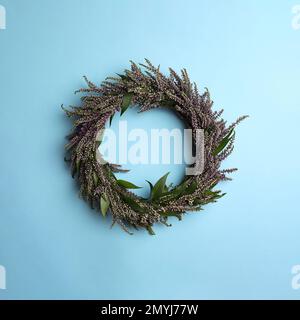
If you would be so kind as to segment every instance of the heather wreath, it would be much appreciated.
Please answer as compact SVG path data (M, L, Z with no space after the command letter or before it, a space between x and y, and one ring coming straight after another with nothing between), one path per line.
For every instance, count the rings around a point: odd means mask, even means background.
M74 118L74 128L71 134L67 137L69 141L66 146L67 155L65 160L70 162L72 176L77 178L80 188L79 195L89 202L92 208L100 210L103 216L110 212L113 220L113 224L117 223L126 231L131 233L130 229L146 228L150 234L154 234L152 227L156 223L161 223L169 227L168 218L174 216L181 220L183 215L188 212L201 210L205 204L215 202L224 195L220 190L216 190L216 186L221 181L232 179L227 175L231 173L237 168L222 169L221 164L234 150L235 128L246 116L239 117L235 122L228 126L221 116L224 110L212 111L213 102L207 89L200 95L196 84L191 82L186 70L182 70L180 75L170 68L169 77L162 74L159 68L152 65L150 61L146 59L146 64L136 64L131 61L131 69L114 77L108 77L99 87L86 78L87 87L76 91L84 94L82 98L82 106L71 106L67 108L62 107L68 116ZM104 162L98 150L105 124L111 121L116 112L124 113L130 105L138 105L141 112L156 108L168 108L174 111L185 123L187 127L193 130L193 140L196 144L196 132L201 129L204 133L204 168L202 172L186 176L180 184L174 187L167 184L167 174L160 178L155 184L149 183L150 190L148 199L140 197L129 190L139 188L132 183L115 177L114 172L126 172L120 165Z

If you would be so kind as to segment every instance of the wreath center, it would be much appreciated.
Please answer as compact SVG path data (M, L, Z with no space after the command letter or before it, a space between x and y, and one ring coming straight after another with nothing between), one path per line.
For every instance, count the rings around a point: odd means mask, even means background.
M191 152L190 139L185 139L185 126L183 121L177 117L175 113L170 110L160 108L144 113L139 113L139 106L132 106L120 117L120 113L116 113L111 124L107 123L99 149L99 151L106 162L122 165L122 169L128 169L127 174L116 174L117 179L125 179L130 181L141 188L132 190L136 195L147 197L149 187L146 180L153 182L161 176L168 172L174 173L169 175L175 185L180 183L185 174L185 166L192 163Z

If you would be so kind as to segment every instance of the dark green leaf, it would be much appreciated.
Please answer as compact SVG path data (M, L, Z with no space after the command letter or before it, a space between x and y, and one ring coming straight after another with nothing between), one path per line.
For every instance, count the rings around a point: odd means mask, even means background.
M130 189L139 189L142 187L137 186L132 183L125 180L123 180L119 179L118 181L117 179L117 184L125 188Z
M165 185L164 190L163 192L166 193L170 191L170 189L171 191L173 187L173 183L172 182L169 186Z
M117 73L118 76L123 80L129 80L129 77L125 75L119 74Z
M78 175L79 172L81 163L80 160L76 160L75 166L73 166L72 173L72 178L74 178L77 172Z
M223 138L218 146L219 147L216 147L212 153L214 157L215 156L218 155L227 145L234 136L234 132L233 129Z
M164 200L169 200L178 198L180 196L184 195L188 195L194 193L197 187L197 183L195 181L191 182L189 186L187 188L187 181L185 181L173 189L162 195L164 196Z
M216 196L219 195L220 191L216 191L206 190L205 192L204 190L204 195L212 196Z
M134 211L142 213L144 212L142 208L139 206L135 200L127 196L123 195L121 197L123 201L127 203Z
M211 190L220 182L218 181L217 181L211 185L209 189Z
M165 217L173 217L171 216L176 217L180 222L182 219L182 213L178 212L168 212L160 214Z
M108 174L109 178L113 178L111 179L116 180L116 178L113 172L114 171L108 170Z
M172 107L176 106L176 102L170 99L165 99L167 100L162 100L160 103L161 106L164 107Z
M123 98L123 100L121 108L121 115L127 110L131 103L133 95L133 93L126 93Z
M153 193L152 195L153 186L151 182L147 180L145 181L149 184L150 188L150 193L149 200L152 200Z
M105 195L103 196L101 196L100 201L100 206L102 215L105 217L110 204L108 200L107 200Z
M184 183L180 185L179 185L172 190L162 195L165 197L169 200L172 199L179 197L182 193L185 187L185 183Z
M79 172L80 166L81 162L80 164L80 160L77 160L76 163L76 171Z
M194 180L182 193L182 195L188 195L194 193L197 188L197 184Z
M204 203L205 202L201 199L198 199L198 198L194 200L193 205L203 205Z
M149 234L151 235L155 235L154 231L151 226L149 226L146 228Z
M110 118L109 122L109 126L111 126L114 115L114 113Z
M156 200L162 196L165 189L166 181L169 174L170 173L167 173L157 181L157 183L153 186L152 193L152 200Z

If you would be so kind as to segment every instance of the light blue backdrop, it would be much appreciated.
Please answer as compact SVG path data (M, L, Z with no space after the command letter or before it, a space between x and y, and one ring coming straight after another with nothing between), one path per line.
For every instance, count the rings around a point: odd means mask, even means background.
M0 0L7 12L7 29L0 31L0 129L1 145L0 168L0 263L7 269L7 290L0 290L0 299L22 298L155 299L291 298L300 299L300 290L292 290L292 266L300 263L299 156L300 74L300 31L292 29L292 7L298 0L243 1L239 0L214 1L122 0L107 1L95 0ZM209 87L217 108L225 108L225 118L232 122L240 114L250 114L251 118L242 124L237 131L236 150L226 165L240 167L233 181L222 185L227 196L198 214L189 215L181 222L174 220L172 228L156 227L156 236L150 238L144 230L131 237L117 227L110 229L110 223L94 213L77 197L75 185L63 160L64 137L72 126L60 109L61 103L72 104L80 102L72 91L84 85L82 74L98 83L106 77L129 66L128 60L142 62L146 56L165 71L170 66L177 70L186 66L192 79L202 88ZM131 110L126 116L132 127L177 127L178 119L157 111L139 116ZM125 178L141 185L144 177L153 181L170 169L170 181L179 182L183 167L137 167Z

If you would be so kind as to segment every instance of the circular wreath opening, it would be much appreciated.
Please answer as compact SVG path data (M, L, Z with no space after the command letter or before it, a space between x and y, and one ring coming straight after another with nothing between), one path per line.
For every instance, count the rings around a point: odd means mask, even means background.
M125 179L135 184L130 190L137 195L145 198L149 197L150 188L149 181L153 184L162 176L169 172L168 179L168 188L178 185L185 178L186 167L193 162L191 134L191 130L187 130L185 123L172 110L165 108L157 108L144 113L139 112L140 107L132 104L122 116L118 113L114 115L111 125L107 121L102 139L99 134L99 140L102 140L99 149L101 156L108 162L121 165L127 172L115 173L116 179Z
M93 209L98 209L105 217L109 211L113 220L113 224L117 223L127 232L132 234L131 229L146 228L150 234L154 236L153 225L159 222L169 227L168 218L174 216L181 220L185 213L202 210L204 205L216 201L225 194L215 188L220 181L231 180L228 175L237 168L221 169L221 164L234 150L235 127L248 116L240 116L235 122L228 126L221 116L224 110L212 111L213 102L207 89L200 95L196 84L191 82L185 69L181 70L181 76L169 67L170 75L166 76L160 72L159 67L155 67L149 60L145 59L146 63L138 65L131 61L131 69L114 77L108 77L99 87L84 77L88 87L75 91L86 94L81 97L82 105L66 108L62 107L68 116L74 119L74 128L71 134L67 137L69 141L65 146L67 154L65 160L70 163L72 176L77 178L79 185L79 195L89 203ZM181 183L174 187L167 185L167 173L155 183L149 182L150 192L148 199L140 197L129 190L138 187L130 182L115 177L114 173L126 171L119 165L105 162L98 149L101 143L101 139L107 121L111 122L115 113L120 111L122 115L132 104L140 106L140 113L155 108L170 108L181 118L193 132L193 142L196 142L196 130L201 129L204 133L204 170L199 174L185 177Z

